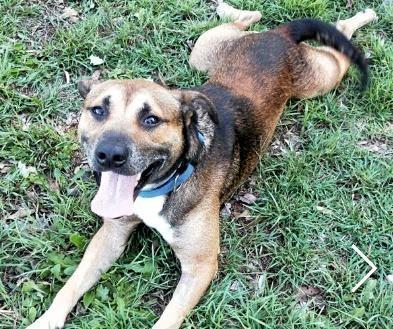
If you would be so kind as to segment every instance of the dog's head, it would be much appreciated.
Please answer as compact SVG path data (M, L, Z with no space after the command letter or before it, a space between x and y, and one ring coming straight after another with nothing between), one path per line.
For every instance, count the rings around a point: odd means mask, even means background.
M127 186L117 186L117 190L133 185L132 194L137 193L144 185L158 182L172 171L183 161L197 163L209 147L214 135L214 128L217 123L217 116L214 106L203 94L193 91L169 90L153 82L141 80L111 80L103 82L92 80L80 81L78 86L79 92L85 100L79 125L79 137L87 156L88 161L93 170L108 174L101 185L106 185L104 193L114 192L115 181L124 180L120 183ZM202 133L204 141L197 137Z

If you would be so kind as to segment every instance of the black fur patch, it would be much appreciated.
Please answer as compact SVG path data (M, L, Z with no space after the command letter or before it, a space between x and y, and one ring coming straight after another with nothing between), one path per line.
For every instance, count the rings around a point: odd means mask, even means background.
M346 37L345 35L336 29L333 25L314 19L298 19L300 20L295 20L287 24L289 29L291 38L297 43L308 40L316 40L325 45L329 46L346 55L358 68L361 74L361 87L363 91L368 86L368 65L363 53L350 41Z

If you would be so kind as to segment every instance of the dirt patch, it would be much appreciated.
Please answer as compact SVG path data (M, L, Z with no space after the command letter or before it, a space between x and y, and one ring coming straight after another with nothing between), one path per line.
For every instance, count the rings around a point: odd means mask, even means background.
M164 291L160 289L155 289L154 291L142 297L142 301L147 302L151 304L152 310L156 316L160 316L163 312L166 306L170 302L172 293L173 293L172 289L168 289Z
M360 141L357 144L359 147L368 151L375 154L386 157L392 157L393 155L393 145L392 141L388 140L389 139L382 137L378 137L380 138L373 138Z
M4 175L11 171L13 164L9 162L5 161L4 162L0 162L0 176L3 175Z
M278 129L268 151L269 155L277 156L282 155L289 152L295 152L296 154L300 154L303 147L304 142L301 137L301 130L299 124L294 124L290 126L286 126L282 129Z
M28 49L31 51L36 51L41 49L43 45L52 39L54 35L56 28L59 23L58 19L62 12L64 5L58 1L54 1L49 4L43 1L33 1L32 3L40 7L41 11L39 16L35 16L27 17L23 22L22 28L28 31L31 31L30 36L27 42Z
M76 131L78 124L80 116L80 112L68 112L65 118L60 118L54 122L53 127L60 135L63 135L68 132L72 130Z
M236 192L223 206L220 213L221 217L233 219L244 218L248 218L251 216L248 212L247 206L251 205L257 201L258 195L256 191L256 183L257 177L255 173L243 184L239 188Z
M49 1L36 0L30 2L40 8L40 15L30 16L23 20L22 28L29 31L29 38L25 40L30 52L37 52L42 49L44 44L52 40L57 28L67 28L77 21L81 19L80 14L73 8L67 7L63 0Z
M382 133L385 134L393 134L393 121L392 123L388 123L382 130Z
M317 311L320 313L325 313L327 306L327 302L323 293L321 289L315 286L309 285L303 285L299 287L297 292L295 296L295 299L301 307L311 310Z

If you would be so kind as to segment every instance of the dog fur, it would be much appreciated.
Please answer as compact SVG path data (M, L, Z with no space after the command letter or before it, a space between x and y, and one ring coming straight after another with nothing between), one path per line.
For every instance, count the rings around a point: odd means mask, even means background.
M132 231L142 222L158 230L173 249L180 261L182 274L172 298L154 328L179 328L185 317L199 301L217 272L219 247L219 211L221 205L254 170L261 155L268 145L287 100L293 97L312 97L326 93L339 83L352 61L360 68L365 83L367 70L363 55L348 40L356 29L375 19L375 12L368 10L336 24L337 29L315 20L303 20L295 21L264 33L245 32L249 25L260 19L260 13L241 11L221 4L218 11L220 16L233 21L206 31L197 41L190 57L190 64L199 70L208 72L210 78L204 85L188 90L170 90L152 82L141 80L81 81L79 91L85 100L79 127L79 135L91 167L100 172L95 156L97 145L114 141L126 145L129 155L125 164L117 170L123 175L132 175L154 166L147 178L138 184L156 185L183 162L194 164L196 169L192 176L177 189L166 195L142 200L136 195L134 216L104 219L103 225L91 241L79 266L65 285L58 293L49 309L29 329L62 328L66 318L81 296L97 282L102 272L106 271L121 254ZM160 119L160 123L152 129L141 125L141 116L154 115ZM301 42L308 39L318 40L328 46L315 48ZM90 112L97 107L106 114L98 119ZM204 136L203 143L198 137L198 132Z

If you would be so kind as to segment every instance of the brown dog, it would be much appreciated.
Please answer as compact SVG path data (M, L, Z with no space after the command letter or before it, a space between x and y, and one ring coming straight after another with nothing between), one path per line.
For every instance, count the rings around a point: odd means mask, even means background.
M48 311L28 328L62 328L66 318L81 296L97 282L102 272L106 271L121 254L133 229L141 222L158 230L174 250L181 263L182 274L172 299L154 328L179 328L186 315L196 305L217 272L217 256L219 252L219 207L253 171L261 154L268 144L287 100L292 97L311 97L328 92L342 79L351 61L361 70L363 84L367 79L367 69L363 55L348 40L356 29L375 19L375 12L368 10L340 23L334 27L315 20L298 20L264 33L244 32L250 24L260 19L260 13L240 11L224 4L218 10L219 14L235 21L209 30L198 39L189 62L200 70L208 71L211 79L203 86L190 90L169 90L152 82L140 80L106 81L82 81L78 88L85 101L79 127L80 138L92 168L101 174L100 187L92 203L92 210L104 218L104 224L91 241L79 266L69 280L56 296ZM315 48L300 42L314 38L329 47Z

